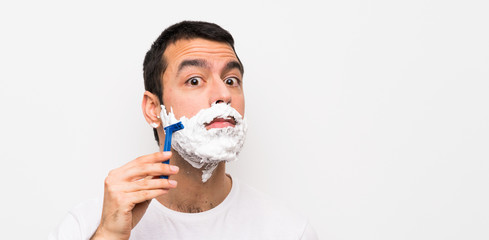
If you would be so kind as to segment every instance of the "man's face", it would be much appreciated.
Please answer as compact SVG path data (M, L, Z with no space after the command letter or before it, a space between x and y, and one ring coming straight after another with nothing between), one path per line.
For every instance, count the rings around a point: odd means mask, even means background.
M163 103L169 112L172 107L176 118L179 119L183 116L190 118L196 114L202 109L210 108L213 103L220 102L228 103L243 116L245 107L243 90L242 85L242 74L239 61L233 50L228 44L198 38L189 40L179 40L174 44L169 45L163 54L167 63L167 68L163 76ZM219 127L225 127L231 123L221 122L206 128Z

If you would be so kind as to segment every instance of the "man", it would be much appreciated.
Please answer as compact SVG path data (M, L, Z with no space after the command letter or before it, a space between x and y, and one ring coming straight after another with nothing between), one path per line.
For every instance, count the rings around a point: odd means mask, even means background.
M145 92L142 105L144 117L155 130L155 137L160 147L159 152L140 157L110 172L105 181L105 192L102 206L96 202L85 203L72 210L68 216L50 238L55 239L245 239L317 239L315 232L304 218L294 214L276 202L267 198L253 189L240 183L225 172L225 162L235 159L243 143L246 130L246 122L244 118L243 66L234 49L234 40L228 32L215 24L203 22L184 21L167 28L154 43L146 55L144 65ZM164 127L181 120L185 128L173 134L173 152L163 152ZM170 160L170 164L161 164L166 160ZM158 176L169 176L168 180Z

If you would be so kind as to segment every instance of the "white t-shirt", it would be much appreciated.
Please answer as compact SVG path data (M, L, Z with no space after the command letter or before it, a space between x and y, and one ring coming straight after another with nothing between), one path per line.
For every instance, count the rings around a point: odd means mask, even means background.
M233 177L233 184L230 192L223 202L214 208L200 213L188 213L178 212L165 207L156 200L152 200L144 216L132 231L129 239L265 239L288 239L301 240L317 239L317 235L305 217L294 213L278 202L268 198L256 190L239 182ZM102 210L102 202L98 200L92 200L79 205L69 212L57 229L50 234L49 240L60 239L88 239L92 236L99 224Z

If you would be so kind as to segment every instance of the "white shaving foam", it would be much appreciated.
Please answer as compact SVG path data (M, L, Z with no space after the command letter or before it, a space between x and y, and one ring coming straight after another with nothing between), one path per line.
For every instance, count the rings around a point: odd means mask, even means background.
M211 177L213 172L220 162L227 162L236 160L239 153L244 143L247 127L246 119L241 116L237 111L228 104L221 103L219 104L214 104L209 108L200 110L197 114L189 119L184 116L177 120L172 109L168 114L165 107L166 106L162 105L161 118L165 127L181 121L184 126L184 129L174 132L172 136L172 147L190 164L195 168L202 169L202 181L205 182ZM206 129L205 126L216 118L234 118L236 123L234 127L216 128Z

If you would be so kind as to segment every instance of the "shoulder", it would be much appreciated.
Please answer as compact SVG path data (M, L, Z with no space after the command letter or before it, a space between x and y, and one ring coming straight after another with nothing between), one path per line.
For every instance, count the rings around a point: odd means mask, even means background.
M93 234L98 226L100 221L101 214L102 208L102 202L97 199L90 199L79 204L69 211L61 222L55 230L50 234L49 239L89 239Z
M251 220L254 224L262 226L267 229L267 233L272 233L274 237L278 237L281 239L314 239L315 233L306 216L294 209L288 206L282 201L264 193L244 183L239 183L239 189L237 194L236 205L239 209L246 212L246 215L250 216Z

